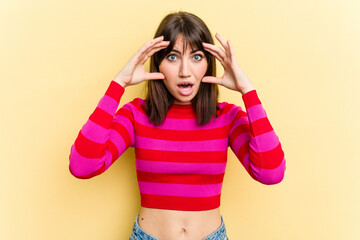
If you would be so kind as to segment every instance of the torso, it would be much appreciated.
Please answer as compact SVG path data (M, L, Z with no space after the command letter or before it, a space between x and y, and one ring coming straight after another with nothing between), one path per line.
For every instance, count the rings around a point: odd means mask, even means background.
M205 238L220 227L221 223L221 217L219 208L203 211L184 211L160 209L141 207L138 223L141 228L146 232L151 235L162 240L197 240Z

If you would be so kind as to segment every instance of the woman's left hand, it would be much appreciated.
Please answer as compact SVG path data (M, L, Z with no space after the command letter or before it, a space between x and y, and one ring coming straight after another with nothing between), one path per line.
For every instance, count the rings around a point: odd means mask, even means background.
M224 75L221 77L205 76L202 80L202 82L215 83L223 86L229 89L241 92L242 94L255 89L247 77L238 66L234 50L229 40L226 42L221 38L219 34L215 34L216 39L220 42L223 47L224 47L225 51L219 47L212 44L207 43L203 42L204 48L218 59L222 65L224 69Z

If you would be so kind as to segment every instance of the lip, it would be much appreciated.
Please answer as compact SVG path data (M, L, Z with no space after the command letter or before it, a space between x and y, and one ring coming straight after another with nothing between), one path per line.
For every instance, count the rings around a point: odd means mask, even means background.
M177 87L177 88L179 92L182 96L188 96L192 94L194 89L194 84L190 82L182 82L178 84ZM178 85L182 85L180 84L189 84L192 86L189 88L183 88Z
M189 84L193 85L195 84L190 81L182 81L178 83L177 86L184 84Z

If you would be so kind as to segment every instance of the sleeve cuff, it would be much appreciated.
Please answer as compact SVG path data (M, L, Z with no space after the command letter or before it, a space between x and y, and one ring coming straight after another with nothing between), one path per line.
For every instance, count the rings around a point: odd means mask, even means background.
M120 84L113 80L112 80L105 94L106 95L112 98L118 102L120 102L120 100L125 90Z
M261 102L259 98L255 89L254 89L242 95L242 98L244 102L245 106L246 110L247 109L255 105L261 104Z

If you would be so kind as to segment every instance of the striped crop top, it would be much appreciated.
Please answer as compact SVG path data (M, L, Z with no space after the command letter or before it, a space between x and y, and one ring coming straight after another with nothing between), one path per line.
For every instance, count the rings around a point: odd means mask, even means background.
M245 106L246 112L238 106L225 102L219 103L218 118L203 126L196 125L196 115L191 105L181 105L175 104L170 107L164 123L158 126L148 121L148 117L141 107L145 100L137 98L118 109L120 100L124 92L124 88L115 81L111 81L110 85L94 111L81 129L71 149L69 158L70 162L69 167L71 174L78 178L85 179L93 177L102 173L109 168L120 155L130 146L135 148L135 160L137 177L141 200L141 207L189 211L196 211L213 209L219 207L223 180L226 167L228 146L232 150L248 173L254 180L267 185L276 184L282 181L286 167L284 155L280 142L269 121L255 90L250 91L242 95Z

